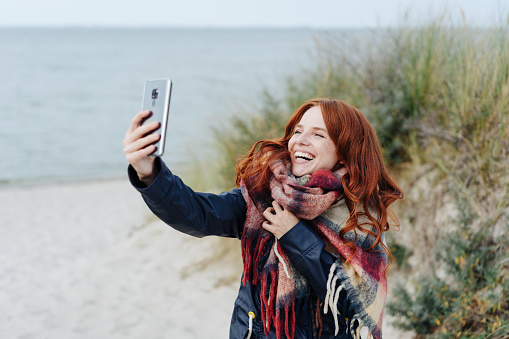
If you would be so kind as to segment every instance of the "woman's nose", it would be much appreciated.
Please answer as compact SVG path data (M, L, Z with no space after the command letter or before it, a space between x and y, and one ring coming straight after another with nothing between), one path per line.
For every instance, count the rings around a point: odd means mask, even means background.
M302 133L301 135L300 133L298 140L297 140L299 144L305 145L309 144L309 135L306 133Z

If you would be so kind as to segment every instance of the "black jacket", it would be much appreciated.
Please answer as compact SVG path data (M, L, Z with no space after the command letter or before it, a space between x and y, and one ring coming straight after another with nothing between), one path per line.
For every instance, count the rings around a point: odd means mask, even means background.
M193 236L200 237L212 235L226 237L235 237L240 239L244 225L247 209L245 201L239 189L235 189L219 194L201 193L195 192L184 184L179 177L173 175L163 162L158 158L155 165L160 168L160 172L152 184L146 188L139 180L132 166L128 170L130 181L140 193L152 212L174 229ZM292 263L303 275L311 287L312 292L322 300L325 300L327 279L331 267L335 260L331 254L324 250L324 242L301 221L284 235L279 241ZM248 313L254 312L253 330L252 339L261 339L266 338L261 321L260 308L260 287L247 282L245 286L241 283L232 316L230 331L230 339L243 339L247 333L249 320ZM307 310L297 316L295 332L295 339L312 338L311 312ZM325 316L322 309L322 317L323 325L321 338L345 338L341 335L334 337L334 322L330 312ZM270 339L275 339L275 330L270 330ZM339 333L344 333L344 324L339 324L340 328ZM346 298L340 295L340 302L346 302Z

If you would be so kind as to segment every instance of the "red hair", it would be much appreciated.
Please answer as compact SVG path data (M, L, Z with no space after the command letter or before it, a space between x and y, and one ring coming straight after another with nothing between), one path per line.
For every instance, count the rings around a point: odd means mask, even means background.
M344 166L349 172L342 178L346 204L350 212L350 218L340 232L340 238L354 250L353 244L345 239L345 234L350 231L361 230L373 235L376 239L371 248L380 245L393 261L389 250L381 240L382 233L390 229L389 218L395 225L399 225L397 219L387 207L396 200L403 198L403 193L391 177L385 165L378 139L373 128L365 116L358 109L339 100L318 98L307 101L294 112L286 126L285 133L282 138L274 140L261 140L254 145L246 157L238 162L236 168L236 182L238 186L243 179L251 196L270 197L269 179L272 174L268 163L279 158L290 162L290 154L288 150L288 143L294 132L295 127L299 122L306 111L315 106L319 106L330 137L335 143L339 161L333 171ZM367 217L367 223L359 224L359 216ZM377 229L375 233L368 228L362 228L366 224L371 225Z

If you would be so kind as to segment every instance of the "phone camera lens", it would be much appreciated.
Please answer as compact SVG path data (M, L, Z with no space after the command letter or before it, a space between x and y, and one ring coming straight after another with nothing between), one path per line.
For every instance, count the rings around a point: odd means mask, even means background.
M152 92L152 99L157 99L159 91L158 89L153 89Z

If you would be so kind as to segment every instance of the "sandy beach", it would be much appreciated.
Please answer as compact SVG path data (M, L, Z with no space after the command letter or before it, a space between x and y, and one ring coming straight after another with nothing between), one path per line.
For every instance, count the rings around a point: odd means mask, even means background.
M8 187L0 189L0 223L2 230L0 241L0 330L1 338L22 339L59 338L63 339L82 338L227 338L232 309L239 285L241 264L239 240L211 238L198 239L178 233L153 217L139 195L126 180L70 183L30 187ZM406 338L386 324L384 328L385 338ZM239 250L232 255L220 256L231 247Z

